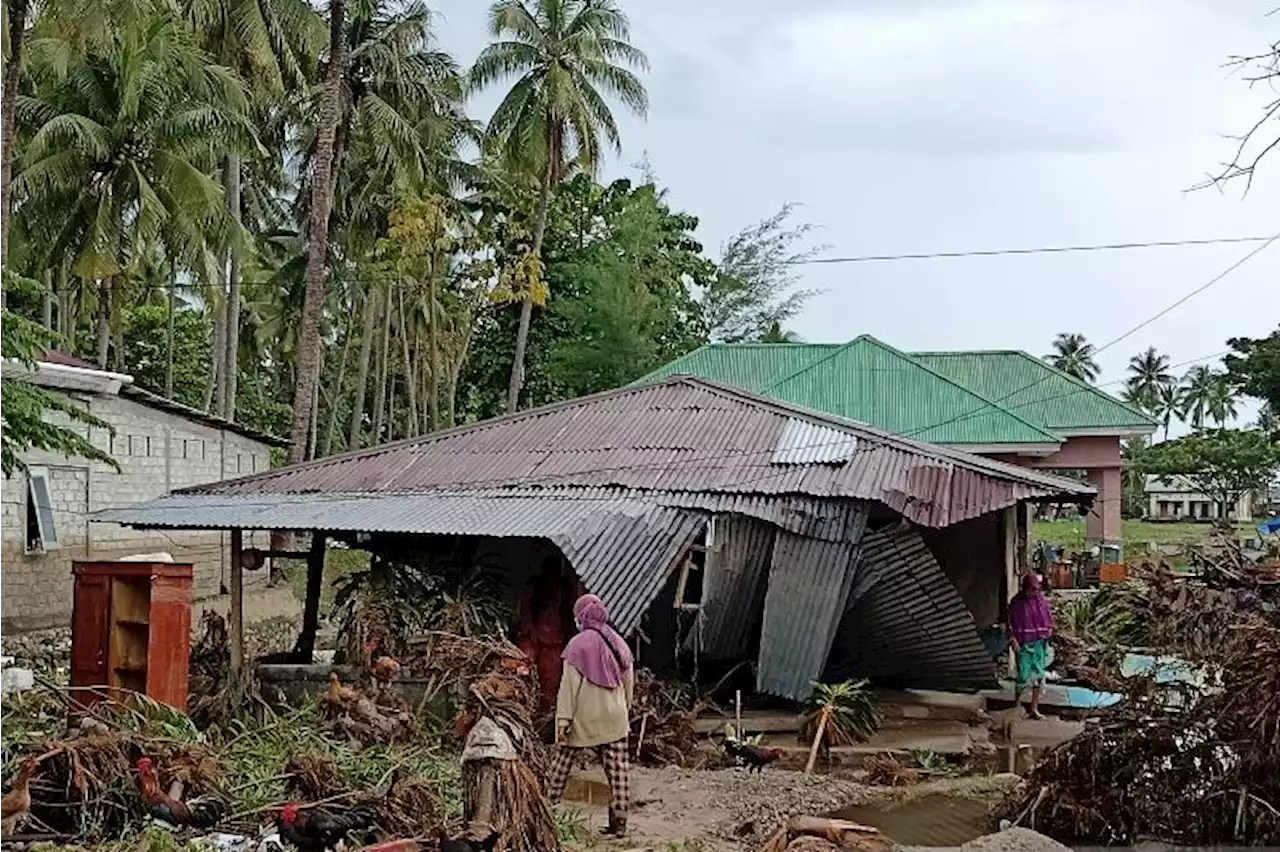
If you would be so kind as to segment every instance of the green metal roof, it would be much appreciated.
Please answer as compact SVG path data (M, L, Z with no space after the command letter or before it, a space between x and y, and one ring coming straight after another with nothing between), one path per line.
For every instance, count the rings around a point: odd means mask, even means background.
M860 421L915 439L947 444L1059 444L1062 439L1008 411L873 337L861 336L782 379L760 389L761 393L781 400Z
M653 383L674 375L690 375L758 392L838 349L845 344L750 344L712 344L703 346L662 367L631 384L638 385Z
M1155 428L1157 422L1145 413L1025 352L1019 351L974 351L970 352L912 352L914 359L991 399L1024 419L1051 430L1123 428Z
M993 351L904 353L868 335L844 344L716 344L704 346L636 381L637 386L682 373L743 388L820 411L862 421L900 434L937 443L983 445L1060 443L1065 439L1054 430L1155 428L1155 421L1144 413L1022 351Z

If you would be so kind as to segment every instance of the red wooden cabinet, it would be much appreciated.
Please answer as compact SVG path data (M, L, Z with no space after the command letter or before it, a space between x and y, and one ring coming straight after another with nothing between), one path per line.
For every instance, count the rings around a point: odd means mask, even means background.
M72 567L75 580L73 609L71 686L76 687L108 687L142 693L157 701L185 711L187 704L193 566L186 564L142 562L75 562ZM102 699L101 691L78 690L73 694L82 704L91 705Z

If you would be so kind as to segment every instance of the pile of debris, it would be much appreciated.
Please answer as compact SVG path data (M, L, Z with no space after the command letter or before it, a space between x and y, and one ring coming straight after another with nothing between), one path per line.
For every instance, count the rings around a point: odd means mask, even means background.
M997 817L1042 831L1061 840L1082 844L1129 845L1146 838L1179 845L1243 844L1272 846L1280 842L1280 685L1280 626L1257 615L1237 622L1218 634L1218 648L1202 657L1214 683L1205 688L1156 684L1153 679L1131 679L1127 700L1109 716L1045 756L997 811Z
M448 700L455 708L463 708L472 692L472 686L482 678L498 678L507 682L506 689L512 700L521 705L531 717L535 714L539 697L539 682L527 657L516 645L501 637L472 637L441 631L433 631L409 640L410 651L403 661L403 669L414 677L426 681L424 703L432 697L440 696Z
M634 759L644 766L675 766L690 767L703 764L704 759L699 746L699 737L694 724L699 713L707 706L705 702L695 700L692 687L679 682L661 680L647 669L639 668L635 673L631 719L630 738L635 751Z

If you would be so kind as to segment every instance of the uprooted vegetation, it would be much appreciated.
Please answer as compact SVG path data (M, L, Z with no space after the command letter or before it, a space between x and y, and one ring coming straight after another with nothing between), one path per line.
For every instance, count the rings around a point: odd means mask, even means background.
M1048 753L998 809L996 816L1076 844L1132 844L1143 838L1181 845L1240 844L1273 845L1280 841L1280 609L1280 586L1269 572L1242 556L1238 544L1215 537L1196 552L1197 578L1176 577L1156 566L1142 566L1130 582L1101 589L1088 604L1074 603L1059 625L1076 636L1067 646L1066 671L1092 669L1097 681L1124 694L1124 702L1087 726L1083 733ZM1122 680L1117 677L1121 643L1179 657L1189 677L1161 678L1158 672Z

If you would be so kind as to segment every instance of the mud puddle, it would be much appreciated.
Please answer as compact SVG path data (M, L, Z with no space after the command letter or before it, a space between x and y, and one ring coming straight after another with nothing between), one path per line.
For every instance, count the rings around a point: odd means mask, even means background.
M898 845L909 846L959 846L987 833L989 808L988 803L973 798L933 794L903 801L882 801L852 806L838 811L834 816L877 828Z

